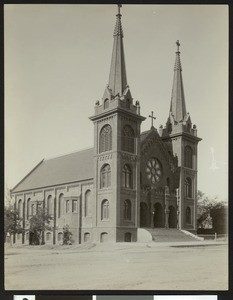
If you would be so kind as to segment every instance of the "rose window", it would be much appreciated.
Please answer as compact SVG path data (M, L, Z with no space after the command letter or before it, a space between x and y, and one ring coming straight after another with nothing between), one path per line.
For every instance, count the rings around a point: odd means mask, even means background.
M162 176L162 167L160 162L155 158L151 158L146 164L146 171L148 179L154 184L157 182L159 182Z

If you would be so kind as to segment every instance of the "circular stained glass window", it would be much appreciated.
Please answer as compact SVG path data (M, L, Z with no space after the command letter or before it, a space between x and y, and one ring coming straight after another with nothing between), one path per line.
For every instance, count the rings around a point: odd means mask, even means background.
M159 182L162 177L162 166L158 159L156 158L151 158L151 159L147 161L146 166L146 171L148 179L150 180L152 184L156 184L154 183Z

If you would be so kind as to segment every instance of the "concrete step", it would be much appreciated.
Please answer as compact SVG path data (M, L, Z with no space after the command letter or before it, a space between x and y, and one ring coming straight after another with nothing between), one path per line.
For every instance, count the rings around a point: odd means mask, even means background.
M178 242L193 241L197 241L197 239L195 237L188 235L181 231L177 229L169 228L143 228L146 230L152 235L152 240L155 242Z

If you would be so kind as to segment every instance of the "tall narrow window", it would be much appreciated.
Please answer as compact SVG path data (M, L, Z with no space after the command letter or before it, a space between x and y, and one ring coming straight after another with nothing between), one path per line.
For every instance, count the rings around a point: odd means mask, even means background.
M190 168L192 168L192 164L193 152L191 147L190 146L186 146L185 149L184 162L184 166Z
M35 205L36 204L32 204L31 209L31 214L34 215L36 214Z
M131 220L131 201L127 199L127 200L124 201L124 219L127 220Z
M66 213L69 213L70 209L70 201L68 200L66 200Z
M112 150L112 129L110 125L108 124L102 128L100 132L99 147L99 152L101 153L107 151Z
M72 200L72 212L77 212L77 200Z
M192 182L191 178L187 177L185 180L185 196L191 198L192 198Z
M52 197L50 194L47 199L47 213L51 215L53 214L52 198Z
M130 107L130 100L128 99L126 99L126 108L129 109Z
M109 99L105 99L104 104L104 109L105 109L109 108Z
M135 151L135 144L134 146L135 140L134 131L131 126L127 125L126 124L123 128L122 133L122 150L125 151L132 153L136 152Z
M105 199L105 200L102 201L101 208L101 220L105 220L109 219L109 201Z
M191 224L191 209L192 208L188 207L186 209L186 224Z
M57 238L57 239L60 243L63 239L63 233L61 232L59 232Z
M64 194L62 192L59 196L58 203L58 217L60 218L62 214L62 206L64 198Z
M19 217L22 218L23 216L23 204L21 198L18 202L18 209Z
M27 201L27 218L28 220L31 212L30 211L30 199L31 201L30 197Z
M47 232L46 235L46 241L50 241L51 239L51 232Z
M122 175L122 181L123 187L128 188L132 188L132 173L131 169L129 165L125 164L123 168Z
M85 194L85 198L84 209L84 213L85 217L90 215L90 210L91 206L90 202L91 192L90 190L87 190Z
M103 166L100 172L100 188L106 188L111 186L111 168L109 164L107 164Z

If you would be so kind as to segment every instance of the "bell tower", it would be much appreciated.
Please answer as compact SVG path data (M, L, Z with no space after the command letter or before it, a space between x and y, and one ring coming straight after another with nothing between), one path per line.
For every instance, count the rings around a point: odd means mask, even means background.
M114 38L109 80L101 100L96 102L94 115L90 118L94 124L94 195L95 217L93 220L93 228L94 240L98 242L119 241L137 241L137 233L140 197L140 127L141 123L145 118L140 115L140 106L139 101L134 102L127 81L123 41L123 32L121 20L122 15L120 11L121 5L118 5L118 12L116 16L116 22L113 36Z
M165 128L161 128L160 134L164 142L168 143L174 154L178 159L178 166L180 169L179 188L178 195L178 228L196 232L197 227L196 221L197 217L197 160L198 154L197 150L198 142L202 140L197 135L197 130L196 125L192 125L191 118L189 114L186 110L184 91L182 76L182 70L179 49L180 45L179 41L176 42L177 48L175 62L172 92L169 115Z

